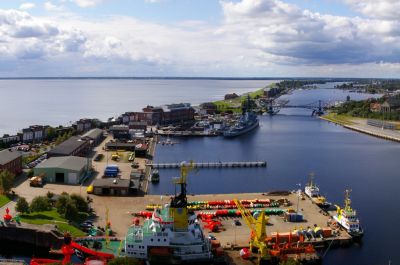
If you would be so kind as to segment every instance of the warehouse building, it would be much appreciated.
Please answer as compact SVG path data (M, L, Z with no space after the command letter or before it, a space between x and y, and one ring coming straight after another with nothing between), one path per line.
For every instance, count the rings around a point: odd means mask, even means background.
M96 179L93 183L93 193L96 195L107 195L120 196L124 196L129 195L131 183L132 182L128 179L104 178L105 179Z
M73 184L71 185L77 184L87 175L88 171L91 167L91 161L85 158L72 156L67 156L63 157L52 157L42 162L34 168L34 176L44 176L45 180L50 183Z
M88 152L90 148L90 141L86 139L82 139L81 137L74 136L72 137L58 145L48 152L48 157L65 156L85 156Z

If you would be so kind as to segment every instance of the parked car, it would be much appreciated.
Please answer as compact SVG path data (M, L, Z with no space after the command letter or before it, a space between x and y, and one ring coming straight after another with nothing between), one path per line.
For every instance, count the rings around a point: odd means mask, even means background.
M211 240L216 240L216 237L214 235L210 234L209 233L208 238Z

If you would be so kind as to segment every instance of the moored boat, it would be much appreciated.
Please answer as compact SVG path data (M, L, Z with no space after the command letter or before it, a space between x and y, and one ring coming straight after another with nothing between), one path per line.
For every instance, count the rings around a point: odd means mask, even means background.
M349 234L353 237L362 237L364 232L361 226L356 212L351 206L350 194L351 190L346 190L345 193L345 199L344 204L345 202L344 208L339 207L341 206L335 205L337 209L336 213L333 217L335 221L345 229L346 229Z
M304 190L306 195L316 204L321 208L326 209L328 209L331 205L332 204L328 202L324 196L320 195L320 191L318 186L314 183L314 174L312 173L309 175L310 177L309 183L307 183Z
M160 180L160 176L158 170L154 169L151 174L150 181L153 183L158 183Z
M250 98L248 95L247 103L247 107L243 109L243 113L239 120L236 123L236 124L230 127L226 130L223 133L224 137L236 137L251 131L259 126L259 120L256 114L250 110Z

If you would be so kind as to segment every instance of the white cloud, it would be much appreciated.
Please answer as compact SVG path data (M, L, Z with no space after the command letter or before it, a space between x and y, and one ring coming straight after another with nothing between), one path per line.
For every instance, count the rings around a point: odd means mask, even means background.
M243 0L239 2L221 2L224 18L219 24L212 24L202 21L181 21L175 24L161 24L123 16L110 16L98 17L94 20L86 19L70 13L44 18L32 16L25 12L13 10L0 10L0 56L6 64L0 63L0 76L15 70L20 75L51 75L90 76L101 75L132 76L145 75L196 76L357 76L400 76L400 25L398 20L381 20L374 18L346 17L318 14L278 0ZM7 70L2 69L7 65L11 68Z
M286 57L298 64L333 64L352 63L356 64L382 61L387 62L400 62L400 50L398 45L400 38L400 21L385 21L374 19L353 18L319 14L306 10L301 10L297 6L285 3L279 0L243 0L239 3L227 2L222 3L226 23L221 28L221 32L241 36L242 43L274 55Z
M56 5L49 1L48 1L44 3L44 8L48 11L52 12L56 12L63 11L64 10L64 6L62 5Z
M93 7L103 2L103 0L71 0L71 2L73 2L80 7L84 8L89 7Z
M19 8L19 9L23 10L27 10L31 9L35 7L35 4L34 3L26 2L27 3L22 3Z
M400 19L400 0L343 0L348 4L354 9L359 12L368 17L373 18L381 19L396 20Z

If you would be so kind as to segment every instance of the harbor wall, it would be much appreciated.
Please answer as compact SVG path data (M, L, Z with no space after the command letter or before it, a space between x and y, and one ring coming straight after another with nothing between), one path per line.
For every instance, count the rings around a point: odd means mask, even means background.
M23 243L35 245L36 247L47 248L53 247L54 248L60 248L63 243L63 237L56 231L51 229L45 230L30 226L28 227L24 227L11 225L9 226L4 226L0 227L0 241L10 242L17 243Z

